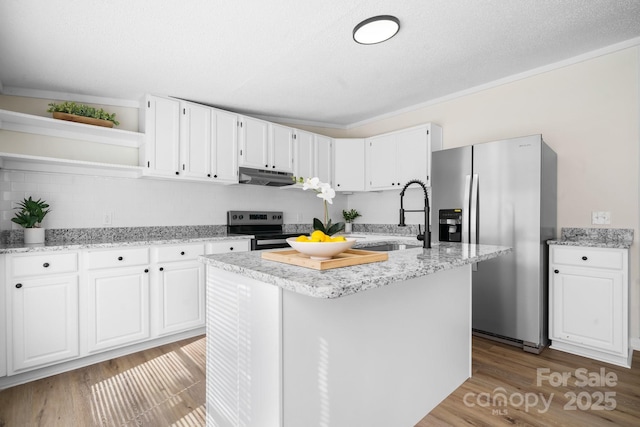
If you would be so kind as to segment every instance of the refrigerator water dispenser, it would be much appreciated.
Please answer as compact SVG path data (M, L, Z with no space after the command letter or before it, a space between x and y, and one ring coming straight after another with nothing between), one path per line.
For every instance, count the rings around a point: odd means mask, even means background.
M462 242L462 209L441 209L439 212L439 241L448 242Z

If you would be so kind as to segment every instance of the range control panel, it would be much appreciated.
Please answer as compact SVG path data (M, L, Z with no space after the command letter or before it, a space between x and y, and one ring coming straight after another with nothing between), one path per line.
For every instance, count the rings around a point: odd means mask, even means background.
M279 211L227 211L227 225L283 225L283 212Z

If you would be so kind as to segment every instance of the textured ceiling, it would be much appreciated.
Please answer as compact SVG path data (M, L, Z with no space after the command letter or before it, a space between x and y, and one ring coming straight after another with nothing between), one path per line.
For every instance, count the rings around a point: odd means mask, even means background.
M0 0L0 82L4 88L19 88L137 100L145 93L176 96L248 114L341 126L346 126L624 41L640 37L640 0L609 0L272 0L98 0ZM394 14L401 22L400 32L387 43L365 46L352 42L352 28L360 21L379 14Z

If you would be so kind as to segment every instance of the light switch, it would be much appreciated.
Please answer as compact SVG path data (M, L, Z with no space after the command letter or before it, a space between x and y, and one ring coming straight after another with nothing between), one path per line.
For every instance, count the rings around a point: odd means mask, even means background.
M105 212L103 215L103 221L102 221L104 226L111 226L112 224L112 216L113 216L112 212Z

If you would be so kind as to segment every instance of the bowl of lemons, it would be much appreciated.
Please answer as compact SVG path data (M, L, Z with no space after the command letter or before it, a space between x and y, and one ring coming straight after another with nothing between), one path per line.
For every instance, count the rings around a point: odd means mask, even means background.
M310 236L303 235L286 239L287 243L294 249L299 252L310 257L310 259L317 260L327 260L351 248L356 242L356 238L346 238L343 236L338 236L332 237L319 230L315 230Z

